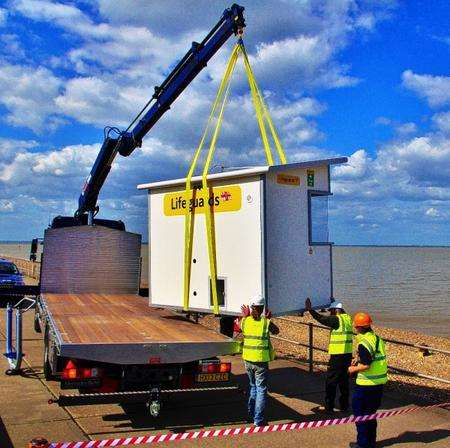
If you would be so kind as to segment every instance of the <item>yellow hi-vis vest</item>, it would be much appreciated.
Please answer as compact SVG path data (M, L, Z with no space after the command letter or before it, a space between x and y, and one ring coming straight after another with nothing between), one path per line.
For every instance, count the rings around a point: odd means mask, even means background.
M353 347L353 341L352 320L350 315L345 313L343 314L337 314L336 316L339 320L339 326L337 330L332 330L330 334L330 339L329 344L328 353L332 355L352 353Z
M357 385L370 386L385 384L387 381L387 366L385 344L383 340L372 331L357 336L358 344L362 344L370 353L372 357L372 362L368 370L357 373L356 383Z
M269 328L270 320L263 316L261 316L260 320L255 320L251 315L243 319L241 323L241 328L244 338L242 350L242 358L247 361L254 362L267 362L273 359L273 352L270 341Z

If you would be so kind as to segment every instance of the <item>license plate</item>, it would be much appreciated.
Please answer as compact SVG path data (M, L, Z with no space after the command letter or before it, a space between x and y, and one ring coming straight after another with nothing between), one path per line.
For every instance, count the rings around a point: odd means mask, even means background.
M61 383L61 389L74 389L93 388L97 388L101 386L101 382L100 378L86 378L88 379L72 380L62 380Z
M229 379L229 373L207 373L205 374L198 374L196 377L196 381L199 382L213 382L228 381Z

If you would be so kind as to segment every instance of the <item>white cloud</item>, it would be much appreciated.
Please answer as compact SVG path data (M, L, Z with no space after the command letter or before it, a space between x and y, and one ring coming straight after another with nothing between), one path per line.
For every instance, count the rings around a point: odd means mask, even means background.
M365 29L370 31L373 30L376 24L377 20L373 13L366 13L362 14L358 17L357 18L355 23L356 27Z
M47 129L52 129L59 124L58 118L54 115L57 111L54 103L54 99L58 94L59 89L62 82L47 69L43 67L33 68L35 67L6 64L0 65L0 103L7 108L8 112L5 118L8 123L14 126L23 126L28 127L37 133L41 133Z
M380 125L389 127L393 129L398 136L403 137L413 134L417 132L417 125L412 122L405 122L405 123L390 119L386 117L381 116L376 118L375 123L376 125Z
M359 203L375 204L379 201L409 201L426 203L430 201L450 202L450 141L438 134L430 134L424 136L411 138L397 139L381 147L373 159L368 158L364 150L360 150L350 156L348 165L337 166L333 169L334 191L337 195Z
M375 121L375 124L379 125L388 126L392 124L392 120L386 117L382 116L378 117L377 117Z
M436 208L432 207L426 210L425 215L432 218L436 218L440 216L440 214L438 210Z
M69 179L81 185L81 180L89 171L94 161L99 149L99 145L75 145L65 147L60 150L56 150L43 152L37 152L21 151L15 154L14 158L8 163L0 164L0 181L8 188L19 188L21 193L30 194L36 194L38 189L43 189L42 196L47 194L63 196L69 186Z
M0 168L3 163L11 162L9 161L13 160L16 154L21 152L25 152L32 148L39 146L37 142L33 140L18 140L12 139L0 138Z
M448 112L444 112L433 115L432 120L434 125L441 131L445 133L450 134L450 111L446 111Z
M94 24L92 20L79 9L72 5L44 0L14 0L12 3L12 8L27 18L38 21L46 21L50 23L55 24L65 29L82 35L100 38L108 37L113 32L107 24Z
M11 1L13 13L41 22L54 34L63 32L67 53L53 55L43 62L52 68L15 66L14 77L35 76L32 82L38 93L30 108L28 91L10 84L0 91L0 100L8 109L8 121L40 131L45 126L56 127L61 119L73 119L80 123L101 127L108 125L126 126L153 92L153 85L158 84L188 48L192 40L200 40L218 19L221 12L230 3L199 0L183 2L183 20L173 21L174 12L179 10L179 1L158 2L98 0L99 10L90 15L95 3L36 0ZM316 122L327 106L314 98L315 91L352 86L358 82L347 65L340 61L340 54L352 40L372 31L391 7L388 1L356 3L352 0L284 1L281 8L278 2L250 1L245 13L248 27L245 39L257 80L267 99L276 125L291 161L328 157L329 151L314 146L323 136ZM208 66L188 88L130 158L118 157L99 199L103 210L112 217L123 217L123 211L138 223L145 214L145 196L135 194L136 183L184 175L206 119L229 53L231 38L226 47L219 51ZM53 214L72 213L85 176L90 171L100 144L68 146L52 150L22 146L0 158L0 199L21 198L14 206L26 217L25 204L33 204L39 211L40 220L50 209ZM239 67L218 144L215 163L227 166L263 163L264 155L246 81ZM349 166L336 168L340 198L363 196L377 200L387 194L378 158L361 149L351 156ZM414 177L408 177L414 163L406 156L398 155L399 148L392 148L393 157L403 157L407 162L397 168L409 198L422 189ZM379 225L365 208L352 209L348 216L365 225L368 231ZM413 123L399 124L400 139L405 145L414 129ZM9 89L19 101L6 103L2 96ZM445 187L431 186L434 198L445 193ZM386 155L383 161L388 167L396 165ZM408 179L414 189L408 192ZM64 73L65 80L53 73Z
M0 27L5 25L6 24L8 15L8 11L6 9L2 8L0 8Z
M126 0L119 2L99 0L100 21L96 22L73 4L59 3L46 0L16 0L11 3L15 11L35 21L45 21L79 37L81 43L68 51L68 59L83 77L68 80L66 90L55 100L61 112L83 123L96 125L115 124L111 119L126 120L151 93L151 86L161 81L169 66L187 50L186 43L203 36L208 28L208 21L215 23L220 15L217 5L207 1L186 2L184 20L174 23L172 15L178 4L170 1L149 5L140 1ZM263 88L270 87L279 99L272 102L289 109L289 102L283 96L290 92L300 93L305 89L348 87L358 81L348 73L349 67L338 62L337 56L355 30L372 28L377 22L386 18L385 12L391 8L391 4L355 6L351 0L342 2L322 1L319 6L308 1L299 4L294 1L286 1L281 10L266 2L256 2L248 6L246 14L253 23L252 32L247 40L256 75ZM218 52L210 66L189 89L194 91L196 96L210 102L222 75L226 57L225 52ZM298 139L305 142L322 136L313 123L308 130L304 120L298 119L302 131L298 133ZM303 100L303 108L310 108L310 115L316 115L319 105L312 97ZM52 58L52 64L56 67L68 63L61 58ZM274 22L270 17L270 11L277 14L278 20ZM259 42L257 47L252 42Z
M443 106L450 103L450 76L435 76L426 74L422 75L416 74L410 70L405 70L402 75L402 82L403 86L413 91L420 97L425 98L431 107L436 107Z
M137 104L142 103L143 92L133 88L128 88L122 89L117 84L94 77L86 77L84 78L76 78L69 80L66 84L64 92L55 99L55 103L61 112L70 117L74 118L80 122L102 126L110 124L125 126L138 109Z
M378 152L377 162L379 165L378 169L383 171L386 174L396 179L406 174L411 184L416 186L427 187L437 187L441 186L450 187L450 140L444 138L439 136L430 134L431 135L418 137L388 145Z
M407 123L399 123L399 124L395 126L395 130L399 135L403 136L407 136L413 134L417 132L417 126L415 123L409 122Z
M320 87L331 88L352 86L358 82L357 78L347 75L348 67L333 63L333 57L337 49L334 44L323 36L307 36L301 35L296 37L270 43L263 43L257 47L256 54L251 57L251 62L255 72L264 83L270 82L282 86L288 86L298 88L316 88ZM276 73L281 73L284 75L277 77Z
M5 56L15 60L24 59L26 55L19 38L18 34L5 34L0 35L0 39L1 45L0 52L4 54Z
M0 212L13 212L14 210L14 204L12 201L2 199L4 200L0 200Z
M365 177L367 173L368 168L372 161L364 149L360 149L350 156L347 164L343 165L336 166L333 172L336 179L357 179Z
M272 116L276 119L281 120L286 120L294 118L297 116L315 116L319 115L326 110L325 105L321 103L317 100L313 98L309 97L305 97L297 100L280 104L276 104L270 111Z

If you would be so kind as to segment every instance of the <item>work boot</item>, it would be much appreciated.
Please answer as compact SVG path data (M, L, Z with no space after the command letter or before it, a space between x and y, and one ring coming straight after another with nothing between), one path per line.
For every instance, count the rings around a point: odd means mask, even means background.
M347 412L349 409L349 405L348 401L346 402L340 402L339 409L339 410L343 412Z
M316 411L320 413L328 414L332 414L334 412L334 408L332 408L325 406L319 406L315 408L314 407L314 411Z
M357 444L359 443L354 442L350 442L349 444L349 448L363 448L359 445Z
M258 423L254 422L254 426L262 427L267 426L268 426L269 423L267 421L263 421Z

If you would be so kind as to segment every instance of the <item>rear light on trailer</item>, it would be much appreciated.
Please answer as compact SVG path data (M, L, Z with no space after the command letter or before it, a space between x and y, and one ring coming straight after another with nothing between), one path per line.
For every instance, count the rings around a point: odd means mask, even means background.
M64 369L62 374L62 378L65 379L77 379L78 377L78 372L75 363L71 360L69 360Z
M218 361L201 361L198 366L197 371L198 369L198 373L227 373L231 372L231 363L222 363Z
M231 372L231 363L221 363L219 372L222 373L227 373Z
M180 387L181 389L185 389L192 388L194 385L194 373L192 372L185 372L187 373L183 373L180 378Z
M83 367L77 367L76 363L72 360L69 360L63 370L62 375L62 379L67 380L76 380L93 378L97 378L101 376L102 370L97 368Z

